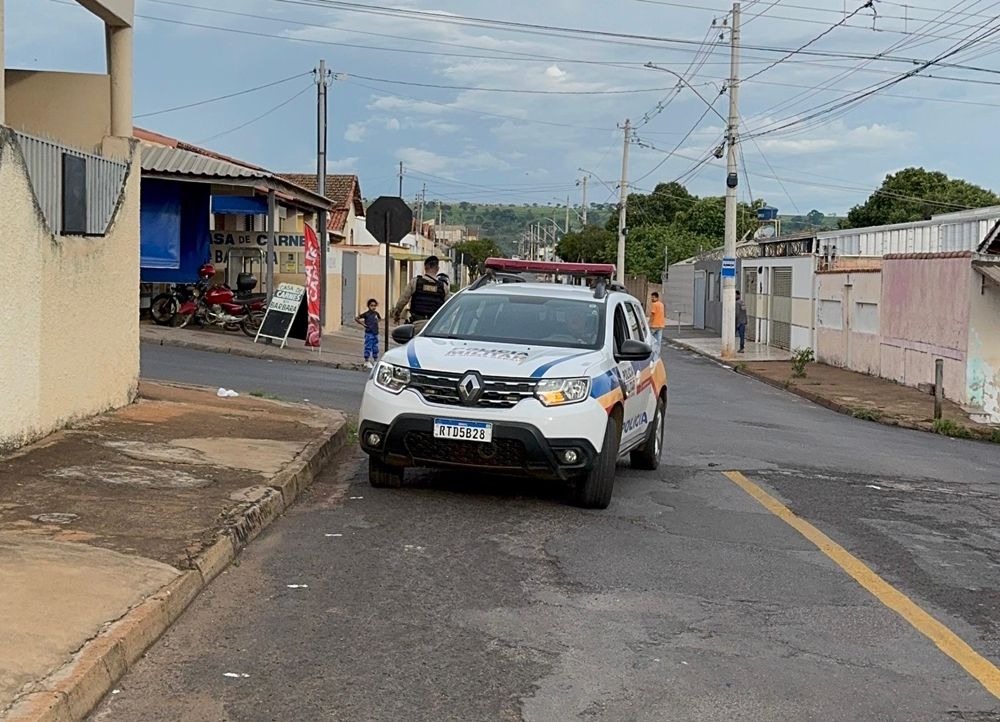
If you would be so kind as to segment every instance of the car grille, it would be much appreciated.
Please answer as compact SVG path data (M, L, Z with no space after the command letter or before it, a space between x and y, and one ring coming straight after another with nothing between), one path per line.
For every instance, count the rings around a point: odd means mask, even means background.
M419 370L411 370L411 378L409 387L419 392L426 401L437 404L457 406L462 405L458 392L458 385L465 373L431 372ZM534 397L537 382L533 380L483 377L483 392L474 406L486 408L511 408L524 399Z
M438 463L488 467L500 469L520 469L524 467L525 459L525 448L521 441L516 439L495 439L490 443L469 442L435 438L431 432L411 431L406 434L404 441L408 452L414 460Z

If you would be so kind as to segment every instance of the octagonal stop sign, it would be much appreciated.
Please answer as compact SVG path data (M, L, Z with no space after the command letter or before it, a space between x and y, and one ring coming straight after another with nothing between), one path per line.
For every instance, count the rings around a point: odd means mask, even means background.
M388 244L399 243L412 229L413 213L409 206L400 197L383 196L375 200L368 208L366 212L366 227L379 243Z

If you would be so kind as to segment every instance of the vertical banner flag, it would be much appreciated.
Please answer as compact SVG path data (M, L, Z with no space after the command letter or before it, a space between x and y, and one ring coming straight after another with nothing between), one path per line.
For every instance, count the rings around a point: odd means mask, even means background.
M304 228L305 241L304 246L307 297L308 327L305 346L317 348L321 345L320 303L321 287L320 249L320 241L315 231L310 225L306 224Z

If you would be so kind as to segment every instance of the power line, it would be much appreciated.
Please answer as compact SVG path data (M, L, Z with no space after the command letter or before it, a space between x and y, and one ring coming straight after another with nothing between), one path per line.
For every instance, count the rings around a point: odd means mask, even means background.
M827 35L832 32L864 9L872 9L874 0L867 0L867 2L856 9L840 21L799 47L765 67L746 77L740 82L745 82L754 78L766 72L804 50Z
M663 92L670 88L652 88L609 90L552 90L530 89L504 88L452 85L426 83L373 77L347 72L347 77L354 77L373 82L377 82L414 87L484 92L526 94L551 95L607 95L638 94L650 92Z
M242 129L258 121L280 109L313 88L313 83L310 84L287 99L249 120L236 126L218 133L196 142L196 144L203 144L214 140Z
M134 118L138 119L155 116L192 108L240 96L282 84L311 74L311 71L306 71L286 78L243 90L203 100L150 112L135 115Z

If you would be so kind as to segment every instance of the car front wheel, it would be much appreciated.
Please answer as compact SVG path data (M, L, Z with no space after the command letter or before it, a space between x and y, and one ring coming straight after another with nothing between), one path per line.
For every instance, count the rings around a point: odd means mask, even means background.
M606 509L609 505L612 497L618 453L620 446L620 435L618 421L613 417L609 417L601 450L595 465L588 474L578 481L574 491L574 502L577 506L594 509Z

